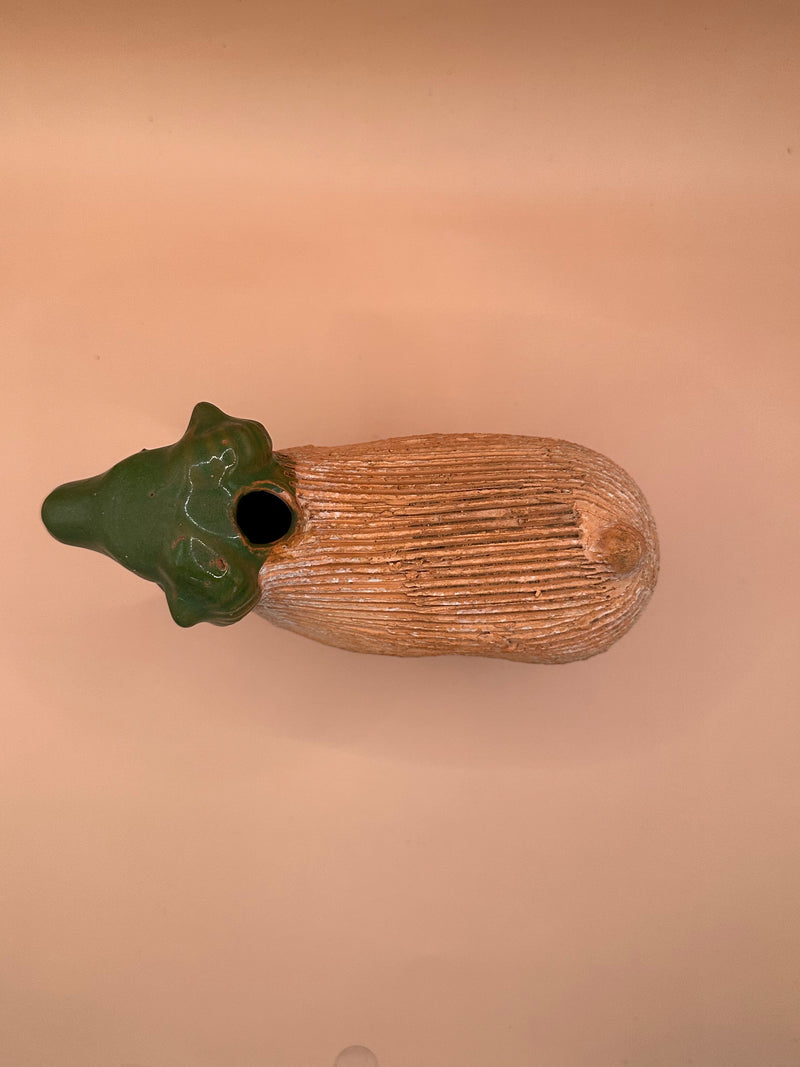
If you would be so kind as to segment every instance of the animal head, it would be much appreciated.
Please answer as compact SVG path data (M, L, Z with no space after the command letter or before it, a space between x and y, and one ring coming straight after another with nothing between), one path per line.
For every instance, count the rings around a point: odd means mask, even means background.
M104 474L59 486L45 499L41 514L48 531L61 542L102 552L140 576L153 581L164 590L172 616L183 627L205 620L223 626L246 615L259 600L258 572L272 544L288 535L295 526L297 509L288 473L274 457L269 435L259 422L232 418L210 403L196 404L186 432L177 444L141 451L121 461Z

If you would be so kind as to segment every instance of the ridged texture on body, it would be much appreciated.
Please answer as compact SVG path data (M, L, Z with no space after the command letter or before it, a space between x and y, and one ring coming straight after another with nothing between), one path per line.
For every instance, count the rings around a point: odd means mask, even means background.
M564 441L518 436L465 434L408 437L335 448L303 447L275 455L295 480L299 519L292 536L274 547L259 573L262 595L257 611L279 625L321 641L356 651L399 655L472 654L535 662L561 662L588 657L607 648L628 629L649 599L658 573L658 548L654 523L641 492L623 470L600 454Z

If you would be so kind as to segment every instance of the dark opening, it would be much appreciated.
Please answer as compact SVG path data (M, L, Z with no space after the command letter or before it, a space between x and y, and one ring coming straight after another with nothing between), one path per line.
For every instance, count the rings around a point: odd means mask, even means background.
M271 544L283 537L290 529L293 519L292 509L278 495L265 490L253 490L242 495L237 502L235 520L241 532L250 543L258 546Z

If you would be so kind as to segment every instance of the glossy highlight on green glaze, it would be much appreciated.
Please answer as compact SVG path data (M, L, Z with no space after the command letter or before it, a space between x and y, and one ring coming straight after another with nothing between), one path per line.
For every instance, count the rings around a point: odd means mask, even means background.
M174 620L185 627L204 620L222 626L239 620L254 607L260 596L258 573L272 545L251 545L236 524L236 503L245 492L264 490L280 497L292 511L287 537L298 520L290 473L275 459L269 434L259 422L232 418L210 403L198 403L183 437L173 445L137 452L99 476L59 486L43 501L42 518L49 532L61 542L105 553L141 577L154 581L164 590Z

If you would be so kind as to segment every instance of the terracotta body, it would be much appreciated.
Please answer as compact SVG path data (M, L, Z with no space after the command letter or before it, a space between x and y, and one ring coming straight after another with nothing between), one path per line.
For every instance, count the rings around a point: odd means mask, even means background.
M49 530L63 542L99 550L163 588L175 621L187 627L201 620L228 625L254 609L276 624L325 643L360 652L413 656L459 653L547 663L581 659L605 650L632 625L653 592L658 570L658 546L654 522L642 493L622 469L596 452L568 442L524 436L469 434L405 437L335 448L305 447L276 453L262 424L230 417L206 402L195 407L187 432L176 444L134 454L103 475L58 487L45 501L42 515Z
M291 474L298 509L298 522L291 535L274 547L258 574L262 595L255 611L277 624L323 642L356 651L399 655L472 654L535 662L565 662L603 652L632 625L653 592L658 570L658 547L654 522L642 493L622 469L598 453L564 441L518 436L465 434L409 437L336 448L303 447L275 455Z

